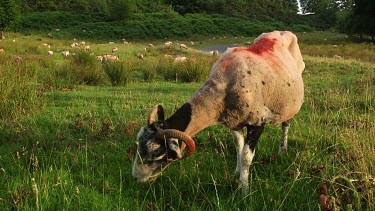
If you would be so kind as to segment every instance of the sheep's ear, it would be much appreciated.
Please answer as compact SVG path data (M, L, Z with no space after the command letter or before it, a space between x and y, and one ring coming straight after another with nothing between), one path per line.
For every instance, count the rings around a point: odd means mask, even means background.
M168 158L171 159L175 160L180 159L182 158L179 146L179 144L177 139L168 139L167 143L168 147Z

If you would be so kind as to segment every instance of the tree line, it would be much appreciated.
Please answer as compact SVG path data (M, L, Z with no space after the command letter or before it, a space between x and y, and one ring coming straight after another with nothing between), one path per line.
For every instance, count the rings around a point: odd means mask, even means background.
M183 0L0 0L0 32L13 22L15 22L20 15L38 12L46 12L61 11L77 13L94 13L101 14L102 20L106 22L115 21L125 21L134 14L145 13L154 13L177 14L183 16L190 14L219 14L234 17L252 20L269 21L278 21L289 24L308 24L318 29L327 29L333 27L338 27L341 31L353 34L366 35L370 35L374 40L375 28L375 0L277 0Z

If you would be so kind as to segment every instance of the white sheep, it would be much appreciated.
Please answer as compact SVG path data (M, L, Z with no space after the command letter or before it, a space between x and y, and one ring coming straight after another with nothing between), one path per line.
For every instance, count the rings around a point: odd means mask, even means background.
M138 53L137 56L137 57L139 60L143 60L144 59L144 55L142 53Z
M107 54L103 56L103 60L106 61L118 61L119 59L119 57L118 56L110 55Z
M90 46L85 46L83 50L86 51L90 51L91 47L90 49Z
M218 50L214 50L212 53L213 56L218 56L219 55L219 51Z
M185 48L183 49L188 49L186 45L184 44L176 43L179 45L180 49Z
M81 46L85 46L86 44L86 42L84 41L82 41L78 44Z
M226 51L212 67L209 78L205 83L193 96L190 100L181 107L169 118L164 121L164 111L162 105L157 105L152 109L147 122L147 126L142 127L137 137L139 145L134 162L132 174L139 182L144 182L159 175L168 165L174 161L186 158L192 155L195 149L195 144L192 137L205 128L219 123L223 124L232 130L237 153L237 164L235 172L239 172L242 191L248 193L248 184L249 168L255 153L255 147L260 137L266 123L282 123L282 138L279 149L280 154L286 153L287 145L287 138L289 126L289 120L298 113L302 105L304 96L304 88L302 75L305 65L295 35L287 31L283 32L275 31L270 33L264 33L256 39L252 46L232 48ZM248 128L245 140L242 131L244 127ZM186 145L188 151L183 155L181 155ZM157 115L159 121L155 121Z
M115 47L111 49L113 50L112 51L113 53L118 51L118 49L119 48Z
M172 46L172 42L170 41L168 41L163 44L167 47L168 47Z
M101 62L103 61L103 56L96 56L96 59Z
M51 56L55 53L52 51L47 51L47 55L49 55Z
M69 56L70 52L67 50L65 50L61 52L61 54L64 58L65 57Z
M177 56L174 60L174 62L183 62L187 61L187 57L183 56Z

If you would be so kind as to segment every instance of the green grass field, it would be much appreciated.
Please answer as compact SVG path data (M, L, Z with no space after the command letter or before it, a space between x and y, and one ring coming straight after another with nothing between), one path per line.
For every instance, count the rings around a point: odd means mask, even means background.
M372 44L352 43L341 35L317 32L299 35L300 43L306 65L303 75L305 83L305 101L300 112L291 122L288 153L282 157L277 154L281 131L281 125L267 125L259 143L250 174L250 193L244 197L238 187L238 178L233 174L236 163L235 147L228 129L220 125L205 129L197 135L197 150L193 156L183 161L174 163L154 182L139 185L131 176L132 163L136 149L136 133L145 123L150 109L157 103L162 103L168 117L191 97L202 84L211 64L216 60L195 50L165 49L162 45L163 41L154 41L155 48L146 53L144 63L138 62L134 56L150 42L141 42L119 48L120 58L125 67L119 71L132 70L132 78L119 86L113 86L98 63L83 56L84 66L71 59L65 59L57 52L52 59L46 55L46 49L40 44L48 41L55 52L63 50L74 41L56 40L9 33L0 45L6 51L0 55L0 116L0 210L203 210L374 210L375 203L375 48ZM187 66L164 65L163 57L165 53L197 58L198 64ZM178 67L192 76L197 76L197 81L183 82L165 79L168 67L174 73ZM89 41L94 56L109 53L111 45ZM238 42L234 37L226 41L209 39L198 41L196 47ZM87 80L74 80L94 69L98 75L90 76L99 82L87 85ZM145 75L151 70L155 71L153 80L146 80ZM194 69L207 69L204 73L188 72ZM23 57L21 62L14 60L14 56ZM335 59L333 55L340 55L344 59ZM242 38L241 43L254 38Z

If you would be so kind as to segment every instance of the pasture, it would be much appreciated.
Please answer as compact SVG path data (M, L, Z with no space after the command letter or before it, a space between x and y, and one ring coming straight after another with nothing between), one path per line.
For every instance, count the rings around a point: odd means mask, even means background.
M2 210L20 209L31 210L256 210L374 210L375 203L375 45L367 43L353 43L343 35L325 32L297 33L306 65L303 75L305 84L305 101L299 114L291 121L288 153L282 157L277 154L281 131L281 125L267 125L260 139L250 172L250 193L245 196L241 195L236 175L232 175L236 164L236 152L229 130L221 125L213 126L202 131L196 136L197 150L193 156L183 161L174 163L153 182L139 185L130 175L136 147L136 134L145 123L150 109L157 103L162 103L168 117L191 97L208 76L210 66L219 58L197 50L203 47L226 44L244 45L248 41L253 42L254 37L202 39L194 40L195 46L189 45L191 40L170 40L175 44L171 47L164 46L165 40L133 41L127 46L120 40L97 41L85 40L91 51L83 51L83 46L73 49L70 45L75 41L49 38L44 35L24 35L9 33L0 45L5 51L0 53L0 206ZM96 60L97 55L116 54L120 60L103 64ZM185 56L189 62L175 62L164 55ZM76 54L64 57L59 53L65 49ZM188 49L179 49L177 42L188 44ZM139 52L144 54L144 60L136 59ZM118 52L112 52L112 47L118 47ZM54 51L54 55L47 55L48 50Z

